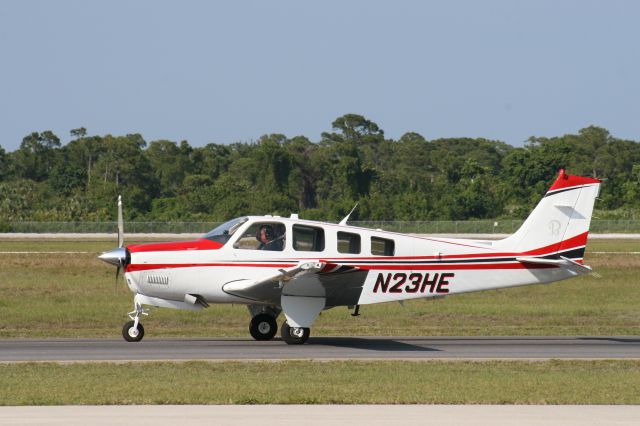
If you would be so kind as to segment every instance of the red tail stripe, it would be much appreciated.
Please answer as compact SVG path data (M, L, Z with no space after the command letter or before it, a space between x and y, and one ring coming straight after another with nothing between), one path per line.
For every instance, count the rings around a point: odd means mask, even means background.
M564 170L561 169L558 176L556 180L549 190L550 191L578 186L583 185L596 183L600 183L602 181L594 178L579 176L565 174Z
M549 253L554 253L560 250L567 250L586 245L588 237L588 231L574 237L540 248L532 250L525 252L525 254L532 255L539 255Z

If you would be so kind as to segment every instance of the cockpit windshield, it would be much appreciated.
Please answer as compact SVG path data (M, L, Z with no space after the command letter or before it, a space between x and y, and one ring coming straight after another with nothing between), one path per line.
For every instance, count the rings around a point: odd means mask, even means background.
M239 217L226 222L220 225L204 235L204 238L220 243L224 245L231 237L240 227L244 223L248 220L248 217Z

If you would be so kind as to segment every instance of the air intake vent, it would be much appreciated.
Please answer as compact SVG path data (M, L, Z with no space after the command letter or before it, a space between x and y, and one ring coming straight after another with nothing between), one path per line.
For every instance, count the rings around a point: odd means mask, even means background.
M168 276L160 275L148 275L147 278L147 282L148 284L167 285L169 284L169 278Z

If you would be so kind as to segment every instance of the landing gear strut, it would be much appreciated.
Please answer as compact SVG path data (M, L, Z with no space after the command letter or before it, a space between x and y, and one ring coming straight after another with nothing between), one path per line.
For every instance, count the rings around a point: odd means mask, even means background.
M276 335L277 331L277 324L275 318L271 315L265 313L259 314L253 317L250 323L249 330L251 335L254 339L259 341L270 340Z
M310 333L310 328L298 327L290 327L286 321L282 324L281 331L281 336L284 341L288 344L302 344L306 342L309 337Z
M134 302L134 310L127 315L133 320L128 322L123 326L122 333L125 340L129 342L137 342L141 341L144 336L144 328L139 321L141 315L148 315L148 313L144 311L141 305Z

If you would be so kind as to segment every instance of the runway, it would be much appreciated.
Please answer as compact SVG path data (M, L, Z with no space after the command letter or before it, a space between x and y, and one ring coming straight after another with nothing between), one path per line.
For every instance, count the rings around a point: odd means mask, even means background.
M420 361L429 360L502 360L507 359L526 360L571 359L640 359L640 337L596 337L388 337L384 338L368 337L311 337L306 345L291 346L278 339L266 342L235 338L189 339L146 339L138 343L128 343L120 339L96 339L0 340L0 363L37 361L73 362L94 361L172 361L205 360L225 361L252 360L276 361L283 360L404 360Z

